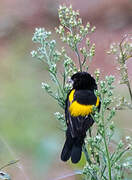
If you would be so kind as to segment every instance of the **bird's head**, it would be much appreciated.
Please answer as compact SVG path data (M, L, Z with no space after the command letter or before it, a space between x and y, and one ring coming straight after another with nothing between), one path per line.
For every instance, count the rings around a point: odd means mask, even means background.
M95 90L97 89L97 85L94 78L88 73L86 72L78 72L74 74L71 78L71 79L73 82L73 88L77 90L84 89L91 90Z

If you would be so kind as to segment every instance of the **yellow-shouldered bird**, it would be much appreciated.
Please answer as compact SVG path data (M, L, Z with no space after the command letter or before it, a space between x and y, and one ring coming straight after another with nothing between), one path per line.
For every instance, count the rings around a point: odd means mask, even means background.
M97 90L97 85L94 78L88 73L86 72L78 72L72 76L71 79L73 82L73 87L70 91L67 96L65 109L65 117L67 125L66 135L66 139L61 155L61 160L63 161L67 161L71 156L71 159L72 163L76 163L80 161L82 152L82 146L84 142L84 138L86 137L86 133L89 128L93 125L94 121L90 114L92 113L92 111L93 105L97 106L99 110L100 108L100 101L98 96L97 98L93 90Z

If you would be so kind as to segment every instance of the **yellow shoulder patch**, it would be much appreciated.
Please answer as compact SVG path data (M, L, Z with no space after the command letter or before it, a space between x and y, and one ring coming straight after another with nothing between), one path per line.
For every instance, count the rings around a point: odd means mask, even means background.
M96 107L99 106L99 96L97 96Z
M69 96L69 100L71 104L74 98L75 89L74 89L70 92Z
M71 114L71 116L77 117L78 116L86 116L92 113L92 110L94 105L84 105L80 104L76 101L75 101L70 105L69 110ZM97 97L96 106L100 105L99 104L99 97ZM70 102L70 99L69 100Z

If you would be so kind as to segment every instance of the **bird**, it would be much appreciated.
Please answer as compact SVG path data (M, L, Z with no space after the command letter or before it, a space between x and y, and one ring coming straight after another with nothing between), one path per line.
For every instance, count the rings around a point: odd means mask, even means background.
M65 118L67 127L66 134L66 138L61 154L61 160L65 162L69 160L71 158L72 163L77 163L80 161L82 153L82 147L84 143L84 138L85 140L87 130L94 124L94 120L92 116L91 115L93 112L93 106L96 106L99 111L101 104L99 97L95 95L95 90L97 90L97 85L95 79L87 72L78 72L74 74L73 74L71 78L71 79L73 83L72 88L67 95L67 97L65 103Z

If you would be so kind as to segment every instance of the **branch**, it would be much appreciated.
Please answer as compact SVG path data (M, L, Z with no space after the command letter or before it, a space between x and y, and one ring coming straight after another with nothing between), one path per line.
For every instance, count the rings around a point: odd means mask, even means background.
M80 70L81 73L82 71L82 66L80 57L80 53L79 55L77 44L75 50L75 51L78 58Z

